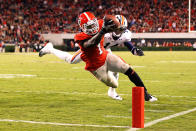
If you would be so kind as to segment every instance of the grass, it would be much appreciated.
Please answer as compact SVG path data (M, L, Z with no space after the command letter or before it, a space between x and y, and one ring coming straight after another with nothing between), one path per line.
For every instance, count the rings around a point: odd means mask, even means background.
M25 53L18 54L6 53L0 55L0 120L4 119L33 121L77 124L98 125L123 126L131 126L131 89L134 85L130 83L128 78L121 74L119 81L119 87L116 91L123 97L124 101L117 101L110 99L107 95L107 87L96 79L88 72L84 70L85 63L73 65L68 64L52 55L47 55L41 58L40 59L36 53L25 54ZM196 52L178 52L146 52L144 57L133 56L130 52L113 52L120 56L129 64L130 64L141 77L150 93L156 96L160 100L154 103L145 102L145 123L183 111L191 109L196 107ZM128 129L122 128L114 128L92 127L84 126L80 127L74 126L50 125L37 124L18 122L12 122L0 121L0 130L5 131L71 131L123 131ZM196 112L192 112L166 121L163 121L147 128L141 129L148 131L156 130L157 131L167 131L171 130L182 131L187 130L192 131L196 131Z

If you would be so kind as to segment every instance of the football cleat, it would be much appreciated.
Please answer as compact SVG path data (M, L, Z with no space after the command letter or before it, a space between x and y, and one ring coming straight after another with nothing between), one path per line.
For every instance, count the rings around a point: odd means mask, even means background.
M108 92L108 96L112 98L113 99L118 100L122 100L122 97L121 97L116 93L115 88L113 88L109 87Z
M147 92L145 92L145 101L153 102L159 100L157 98L151 95Z
M53 47L52 43L48 42L50 43L46 44L46 46L41 49L39 53L39 57L42 57L43 55L50 54L52 49L53 49Z
M112 95L114 96L107 95L113 99L118 100L123 100L121 99L123 98L118 95Z
M157 101L158 99L156 97L152 96L151 97L149 100L151 102Z

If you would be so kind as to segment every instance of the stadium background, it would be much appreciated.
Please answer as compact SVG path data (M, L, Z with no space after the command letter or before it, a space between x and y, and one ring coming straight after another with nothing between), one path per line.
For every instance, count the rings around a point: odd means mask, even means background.
M116 101L109 98L107 94L107 87L99 82L88 72L84 70L85 63L81 63L73 65L68 64L51 54L45 56L40 59L37 52L42 47L46 40L53 41L56 47L65 50L75 50L73 39L73 35L79 31L77 23L77 15L84 10L89 10L94 12L98 18L102 18L106 14L120 14L125 15L129 22L129 28L133 33L133 43L144 50L169 50L167 51L144 51L145 56L139 57L132 55L129 51L114 51L115 54L121 57L137 71L151 93L159 99L154 103L145 102L145 125L151 125L143 130L148 131L196 131L196 78L195 80L196 72L196 51L172 51L175 50L192 50L196 40L195 27L195 0L99 0L0 0L0 49L12 52L27 51L35 51L35 53L0 53L0 130L5 131L101 131L124 131L132 127L132 107L131 103L132 95L131 88L135 85L129 82L128 78L120 74L118 93L123 97L123 101ZM191 8L191 17L189 17L189 1L192 1ZM124 50L127 48L122 47L118 47L119 50ZM189 111L188 115L183 113ZM170 118L164 121L163 118ZM180 116L175 115L180 113ZM152 125L153 121L156 124ZM174 116L174 118L169 117Z
M77 49L73 42L74 33L80 32L77 22L77 18L80 13L84 11L92 11L98 18L102 18L106 14L122 14L128 19L128 28L135 34L140 36L133 37L133 44L147 50L192 50L192 47L196 40L195 33L189 33L196 30L196 0L191 0L190 24L189 21L189 0L136 0L138 1L130 0L112 0L108 1L104 0L32 0L1 0L0 3L0 46L4 48L6 47L6 51L28 51L39 51L46 40L50 40L62 50L70 50L72 51ZM146 38L142 33L154 33L152 34L148 34ZM124 48L120 48L120 50L127 50ZM179 37L172 37L177 35ZM186 35L182 34L186 32ZM158 48L152 48L154 47L160 47Z

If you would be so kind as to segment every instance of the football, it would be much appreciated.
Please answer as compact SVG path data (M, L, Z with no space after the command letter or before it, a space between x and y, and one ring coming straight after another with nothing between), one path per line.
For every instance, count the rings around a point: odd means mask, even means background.
M116 26L116 28L120 27L120 22L119 21L115 16L111 15L106 15L104 19L106 21L110 21L111 19Z

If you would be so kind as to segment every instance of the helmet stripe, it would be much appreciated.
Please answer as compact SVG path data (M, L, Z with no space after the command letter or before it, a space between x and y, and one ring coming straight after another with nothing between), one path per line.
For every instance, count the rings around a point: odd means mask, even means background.
M90 19L90 18L85 11L84 14L87 18L89 21Z
M124 16L121 15L122 20L121 25L124 25Z

